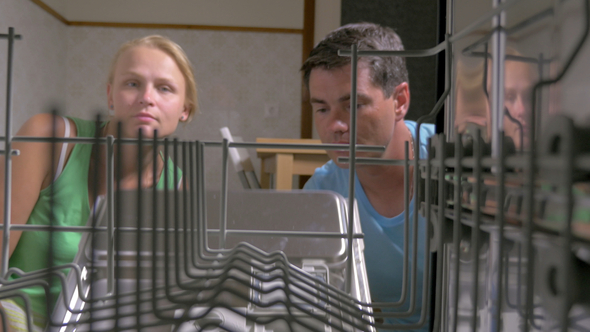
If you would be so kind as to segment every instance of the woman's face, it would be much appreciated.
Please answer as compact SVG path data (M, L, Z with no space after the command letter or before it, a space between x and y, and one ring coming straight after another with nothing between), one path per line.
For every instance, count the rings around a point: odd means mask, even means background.
M114 107L114 121L123 123L123 137L136 137L139 129L142 129L144 137L153 137L153 131L157 129L159 138L174 133L179 121L187 119L189 112L185 102L186 98L186 83L183 75L176 63L168 54L156 48L144 46L137 46L129 49L121 54L115 66L113 81L108 85L107 90L109 105Z

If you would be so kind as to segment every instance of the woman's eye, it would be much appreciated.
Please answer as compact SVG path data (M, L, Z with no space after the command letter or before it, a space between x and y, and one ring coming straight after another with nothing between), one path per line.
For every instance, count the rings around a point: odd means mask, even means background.
M166 92L170 92L173 90L170 87L166 86L161 86L160 89L161 91Z

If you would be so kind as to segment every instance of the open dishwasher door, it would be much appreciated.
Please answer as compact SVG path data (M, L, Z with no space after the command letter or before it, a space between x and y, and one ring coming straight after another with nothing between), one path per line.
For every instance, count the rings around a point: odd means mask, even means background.
M352 241L352 255L347 255L347 203L341 196L330 192L278 192L261 190L232 192L225 197L215 192L207 192L204 205L188 194L161 191L121 192L115 198L122 210L115 213L113 230L108 232L108 213L98 213L96 230L84 235L76 261L81 270L70 272L51 321L51 331L110 331L114 329L150 331L372 331L370 298L363 253L363 239L357 236ZM352 271L348 274L346 261L353 258ZM358 218L355 222L355 233L361 233ZM345 290L347 278L351 278L351 290Z

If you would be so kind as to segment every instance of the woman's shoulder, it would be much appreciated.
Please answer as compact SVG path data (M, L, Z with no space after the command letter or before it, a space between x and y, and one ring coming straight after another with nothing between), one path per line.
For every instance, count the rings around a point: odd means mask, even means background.
M52 137L63 137L67 134L68 137L76 137L80 134L91 132L93 136L94 126L95 126L93 121L79 119L77 118L61 116L48 113L40 113L31 117L22 125L16 136ZM69 129L69 133L66 133Z
M63 120L58 116L52 114L40 113L42 114L37 114L28 119L21 127L16 136L26 136L49 137L55 136L56 137L62 136L65 130L65 125Z

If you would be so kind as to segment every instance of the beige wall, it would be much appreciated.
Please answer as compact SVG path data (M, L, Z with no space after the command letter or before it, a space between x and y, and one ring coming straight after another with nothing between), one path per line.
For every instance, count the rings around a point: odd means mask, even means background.
M316 15L314 25L314 44L316 44L327 34L341 25L341 0L316 0Z
M14 67L13 104L14 130L20 127L25 120L34 114L47 111L49 105L58 104L66 114L91 119L98 110L106 111L106 77L111 58L121 43L129 39L156 33L168 36L180 44L186 51L195 67L195 75L199 86L201 114L194 119L192 123L179 127L177 134L182 139L220 140L219 127L228 126L233 133L241 136L247 141L253 141L257 137L280 137L297 138L300 131L300 75L298 71L301 61L302 35L296 34L210 31L204 30L165 30L82 27L66 26L29 1L17 0L2 0L0 4L0 28L5 31L12 25L23 36L23 40L17 42ZM212 151L208 153L207 174L209 187L218 187L220 154ZM0 50L0 101L3 111L5 102L4 91L6 52ZM265 118L264 109L267 104L278 105L279 115L273 118ZM231 186L240 187L237 177L232 173Z
M14 27L16 33L22 35L22 40L15 42L14 52L12 92L13 116L13 133L32 115L44 111L48 111L49 106L56 104L64 106L65 67L67 36L67 27L30 1L16 0L1 0L0 5L0 34L8 34L8 27ZM5 132L5 109L6 101L7 39L0 39L0 132L3 136Z
M181 45L187 53L195 68L195 76L198 84L200 113L190 124L180 125L176 133L180 139L220 141L219 127L228 126L233 134L242 136L245 141L253 141L258 137L280 137L297 138L300 131L300 76L298 70L300 65L302 36L298 34L289 34L168 29L164 30L84 27L68 27L67 49L65 74L66 82L65 95L67 114L84 118L93 118L97 110L107 110L106 77L112 56L123 42L135 38L156 33L167 36ZM219 186L221 154L212 148L208 154L206 176L209 186ZM279 105L278 117L264 118L264 109L267 104ZM237 177L231 172L231 187L241 186ZM257 165L254 151L250 151Z
M50 105L58 105L64 114L90 119L99 111L106 115L106 77L111 58L121 43L130 39L156 33L168 36L180 44L186 51L195 67L201 113L189 124L178 127L177 136L183 139L219 140L219 127L228 126L235 135L242 136L245 141L254 141L256 137L275 137L298 138L300 130L300 73L302 35L292 34L169 29L165 30L66 26L30 1L20 0L1 0L0 5L0 33L6 33L9 26L15 26L17 33L23 34L23 40L16 42L13 89L13 129L14 133L31 115L49 110ZM316 0L316 40L340 25L340 0ZM209 187L218 187L220 175L219 168L220 153L211 148L207 155L207 179ZM0 105L4 117L6 64L5 41L0 40ZM276 105L279 109L279 117L267 118L264 113L265 105ZM231 172L230 187L240 187L236 176ZM258 162L252 149L251 154L258 170ZM3 124L0 132L5 133Z

